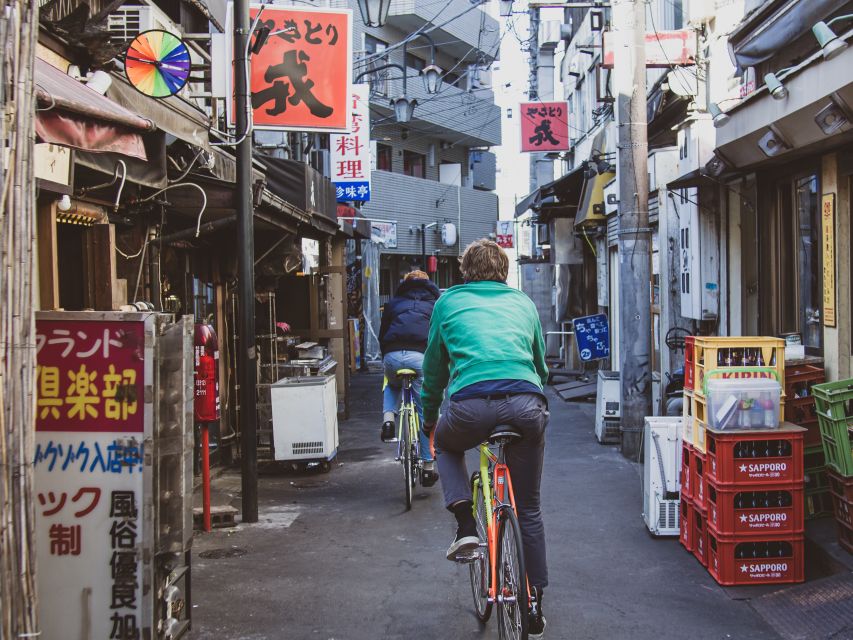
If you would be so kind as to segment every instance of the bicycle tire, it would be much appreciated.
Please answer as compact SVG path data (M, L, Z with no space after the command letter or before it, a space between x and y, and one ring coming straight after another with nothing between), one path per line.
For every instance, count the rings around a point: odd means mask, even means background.
M509 507L502 507L498 518L497 559L497 589L499 638L506 640L528 640L528 592L527 577L524 559L520 526L514 510ZM514 601L507 600L508 597L514 597Z
M469 571L476 616L482 624L486 624L491 616L493 605L488 599L491 582L491 569L489 547L488 526L485 501L479 472L473 472L471 480L472 495L474 499L474 514L480 540L485 542L485 547L481 547L480 557L469 565Z
M413 499L412 456L411 435L410 420L407 414L411 411L411 407L404 407L400 417L401 423L401 428L403 440L402 445L402 459L405 490L405 507L407 511L411 510Z

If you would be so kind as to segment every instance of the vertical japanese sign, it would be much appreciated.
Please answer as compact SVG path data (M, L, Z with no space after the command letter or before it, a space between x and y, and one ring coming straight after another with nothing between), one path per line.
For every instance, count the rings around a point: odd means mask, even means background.
M350 94L352 62L352 11L346 10L265 6L258 27L268 27L272 33L260 51L251 57L250 87L255 128L266 129L330 132L348 132L351 123ZM255 6L250 11L251 20L255 19L261 7Z
M822 199L822 208L821 212L822 224L822 255L823 277L823 325L829 327L837 327L836 310L836 293L835 236L835 194L823 194Z
M570 150L568 106L566 102L534 102L520 104L521 122L521 152L542 152L565 151Z
M496 243L503 248L514 248L514 222L511 220L498 220L496 223Z
M371 169L370 146L369 84L360 84L352 87L351 98L352 119L349 134L334 134L330 136L331 164L331 178L336 190L336 198L338 202L358 201L370 201L370 173Z
M37 375L36 448L33 462L36 494L36 531L41 619L43 638L67 638L87 629L88 638L135 640L142 637L144 627L142 577L143 441L146 421L144 393L146 381L145 330L144 321L66 320L37 320Z

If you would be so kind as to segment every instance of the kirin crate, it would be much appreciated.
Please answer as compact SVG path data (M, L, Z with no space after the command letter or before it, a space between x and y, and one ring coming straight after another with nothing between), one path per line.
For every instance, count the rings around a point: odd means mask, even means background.
M803 428L784 422L777 430L726 431L708 430L707 477L718 485L755 485L789 483L802 483L804 477L803 464Z
M694 343L694 368L693 389L697 396L704 396L703 386L706 373L720 369L722 377L773 377L770 372L755 373L736 371L745 367L768 367L776 370L776 378L784 388L785 373L784 340L770 337L696 337ZM726 375L728 369L733 371Z
M684 389L693 391L694 388L695 368L695 336L686 336L685 339L684 353L685 357L684 366Z
M680 523L679 542L684 546L687 551L692 553L693 549L694 523L694 510L690 500L682 496L680 503Z
M680 493L682 498L690 499L692 496L692 486L691 471L693 464L692 455L693 457L693 448L691 444L682 440L682 449L680 477Z
M802 535L790 536L725 536L709 531L708 538L708 570L718 583L724 586L797 583L804 581L804 541Z
M718 535L755 536L785 534L790 535L802 533L804 529L804 492L801 483L773 485L762 485L758 487L743 487L719 486L709 481L707 488L707 519L709 531Z

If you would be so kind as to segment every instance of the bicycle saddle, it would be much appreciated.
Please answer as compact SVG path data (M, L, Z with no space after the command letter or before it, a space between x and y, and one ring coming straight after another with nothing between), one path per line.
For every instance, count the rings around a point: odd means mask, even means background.
M401 376L417 376L416 371L410 369L404 368L406 369L400 369L396 371L396 375Z
M490 435L487 441L491 444L508 444L514 441L522 439L522 435L512 427L507 425L499 425Z

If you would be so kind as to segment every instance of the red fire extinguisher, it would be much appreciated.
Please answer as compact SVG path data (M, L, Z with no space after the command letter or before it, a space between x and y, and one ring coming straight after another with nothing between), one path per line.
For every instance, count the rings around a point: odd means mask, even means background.
M196 324L194 331L195 392L194 399L194 415L195 421L201 423L218 421L220 416L220 409L218 379L218 363L219 355L217 335L212 327L206 324Z

